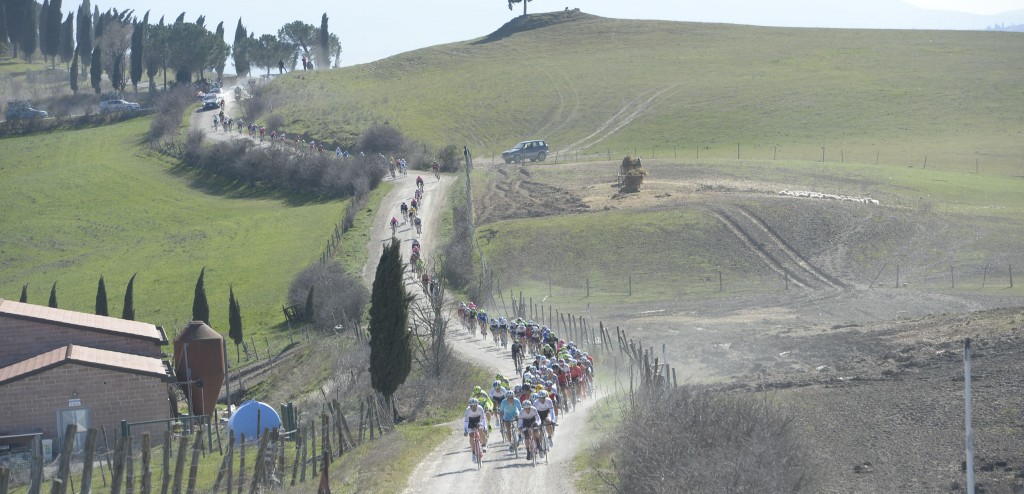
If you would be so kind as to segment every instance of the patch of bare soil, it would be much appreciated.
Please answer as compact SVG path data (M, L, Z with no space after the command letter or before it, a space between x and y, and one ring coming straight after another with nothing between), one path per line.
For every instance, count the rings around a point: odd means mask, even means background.
M512 168L497 166L492 180L485 184L486 190L482 200L474 205L477 222L482 224L505 219L526 218L575 213L587 210L588 206L574 194L562 188L531 179L532 172L526 167Z
M772 293L741 293L718 297L713 294L676 300L587 307L590 318L627 329L629 335L656 351L665 343L667 361L677 369L680 383L710 383L726 393L764 393L791 411L810 460L815 492L837 493L870 492L930 493L966 491L964 412L963 339L974 341L973 414L975 459L978 492L1024 492L1024 376L1020 373L1024 347L1024 302L1016 291L942 289L944 279L963 252L983 252L996 259L1018 259L1007 239L1018 238L1019 220L956 217L887 203L876 205L778 196L790 184L742 179L685 166L653 168L640 194L619 194L614 184L614 163L531 166L538 181L555 183L593 210L623 209L654 210L682 208L703 210L737 239L737 255L756 256L773 271L790 277L790 288ZM821 192L869 196L870 184L851 183L848 189ZM895 282L898 263L900 283Z

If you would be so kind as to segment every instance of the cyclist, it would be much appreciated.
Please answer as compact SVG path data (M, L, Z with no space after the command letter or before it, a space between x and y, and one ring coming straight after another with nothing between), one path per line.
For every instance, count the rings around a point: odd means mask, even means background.
M508 438L509 442L509 451L514 451L515 445L515 438L512 437L512 423L517 420L518 416L522 410L523 406L518 398L514 395L512 391L509 391L506 397L498 408L498 412L502 420L503 436Z
M403 201L400 206L400 210L402 215L404 219L408 219L409 206Z
M554 426L557 422L557 415L556 408L553 401L548 396L546 390L542 389L537 392L537 400L535 400L535 406L548 433L548 446L553 446L553 438Z
M484 409L486 415L490 420L491 416L491 412L493 408L493 404L488 393L482 390L481 386L475 386L471 397L477 399L479 403ZM486 439L487 435L485 430L483 444L486 445ZM490 430L489 426L486 430Z
M498 409L506 397L510 397L511 395L507 388L503 387L500 380L495 380L492 384L492 389L490 390L488 398L490 399L494 413L497 417L493 420L497 425L501 426L501 415L498 411Z
M395 236L396 234L399 223L398 219L396 217L392 217L391 221L390 222L390 226L392 231L392 235Z
M520 339L516 338L513 343L511 349L512 358L516 364L517 372L521 365L521 361L524 357L524 349Z
M518 416L518 426L523 436L525 441L533 440L539 442L539 427L541 420L539 413L533 406L531 400L526 400L522 402L522 409ZM527 461L532 460L532 452L527 441Z
M416 187L419 189L423 189L424 185L424 181L422 177L417 175L416 180Z
M440 175L439 171L440 167L437 161L435 159L432 164L432 170L434 174L436 179L438 180L440 179Z
M480 430L481 444L481 448L482 452L486 453L486 432L488 425L487 418L483 408L475 397L468 400L468 406L464 415L464 437L469 435L470 430L475 429ZM477 461L475 454L471 452L474 463ZM471 451L473 446L471 438L470 445Z

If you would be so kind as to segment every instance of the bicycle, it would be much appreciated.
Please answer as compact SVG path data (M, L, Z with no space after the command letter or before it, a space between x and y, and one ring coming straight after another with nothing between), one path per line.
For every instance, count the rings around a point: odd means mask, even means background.
M520 432L517 425L517 421L513 420L510 425L509 434L511 438L511 444L510 448L512 449L517 459L519 456L519 446L521 437Z
M527 450L528 456L532 462L533 466L537 466L539 451L538 442L533 428L537 426L531 426L523 428L523 433L528 439L524 442Z
M480 427L475 427L470 432L472 452L474 456L478 470L482 469L482 454L483 456L482 446L479 434L480 432Z

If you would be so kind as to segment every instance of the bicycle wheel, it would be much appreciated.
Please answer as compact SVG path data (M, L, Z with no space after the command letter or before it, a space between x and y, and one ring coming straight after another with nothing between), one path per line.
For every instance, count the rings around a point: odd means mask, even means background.
M482 469L482 448L480 442L479 435L479 431L475 431L471 434L473 434L472 448L474 453L478 470Z
M519 438L520 438L518 429L514 423L511 429L512 438L513 442L513 446L515 457L518 458L519 456L519 442L520 444Z

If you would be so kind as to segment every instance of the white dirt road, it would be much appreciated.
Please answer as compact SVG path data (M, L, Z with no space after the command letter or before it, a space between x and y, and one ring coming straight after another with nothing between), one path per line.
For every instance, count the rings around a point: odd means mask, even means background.
M509 452L497 429L491 436L482 469L478 471L471 461L468 442L462 435L462 417L442 426L451 428L451 436L424 458L411 475L405 493L482 492L508 493L537 492L575 493L572 459L581 447L589 446L596 439L588 438L586 425L587 415L596 400L588 400L577 406L576 411L560 419L548 460L534 467L525 460L525 452L521 447L519 459ZM394 187L379 204L367 246L369 257L362 274L368 286L372 284L382 247L392 237L389 222L392 216L401 219L399 205L414 198L416 174L424 178L424 199L418 209L423 225L422 234L417 234L411 224L403 223L398 228L397 237L401 242L402 259L408 261L413 238L419 239L424 258L429 264L437 255L441 246L437 237L437 228L444 213L450 186L455 183L455 176L442 175L440 180L435 179L432 173L410 170L408 176L384 179ZM515 375L514 367L508 350L500 348L478 334L474 336L461 327L451 338L452 346L461 357L487 369L509 376ZM221 141L236 138L248 138L247 134L213 129L212 120L217 111L195 111L191 119L191 127L205 130L208 139ZM233 94L229 88L224 91L225 115L237 116ZM407 279L407 289L419 297L424 293L411 275Z

